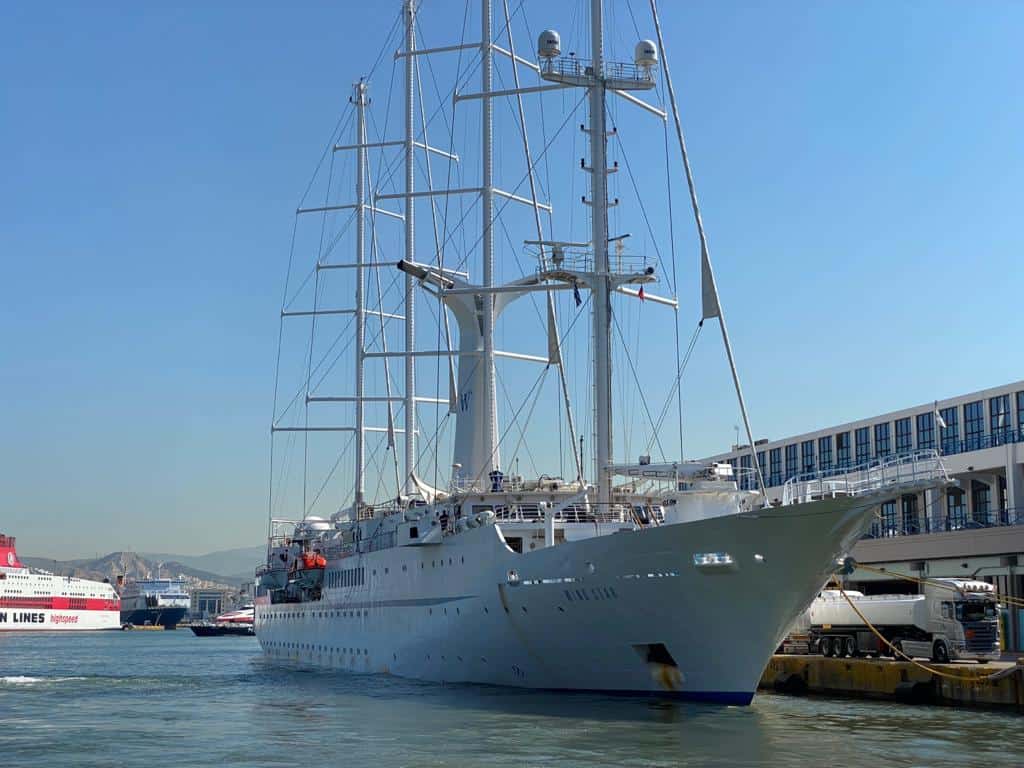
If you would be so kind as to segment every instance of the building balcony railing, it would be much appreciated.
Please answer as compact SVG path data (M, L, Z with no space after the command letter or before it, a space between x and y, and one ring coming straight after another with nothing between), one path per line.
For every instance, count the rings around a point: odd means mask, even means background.
M1024 525L1024 506L1015 508L993 509L981 512L976 511L970 516L966 510L956 513L945 512L941 515L927 515L916 513L905 515L900 512L901 520L888 519L882 514L872 525L870 530L861 537L865 539L877 539L959 531L968 531L992 528L1010 527Z
M1017 428L1009 427L982 434L966 437L962 439L944 439L940 440L942 455L952 455L1010 444L1019 443L1024 443L1024 426Z

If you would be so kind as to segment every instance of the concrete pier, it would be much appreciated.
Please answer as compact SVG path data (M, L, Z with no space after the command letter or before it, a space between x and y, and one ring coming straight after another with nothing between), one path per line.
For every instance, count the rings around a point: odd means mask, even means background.
M1012 662L936 664L928 662L927 666L965 680L955 680L925 670L909 662L884 659L830 658L813 655L775 655L767 666L760 682L760 688L793 694L816 693L860 698L969 707L1002 708L1024 713L1024 662Z

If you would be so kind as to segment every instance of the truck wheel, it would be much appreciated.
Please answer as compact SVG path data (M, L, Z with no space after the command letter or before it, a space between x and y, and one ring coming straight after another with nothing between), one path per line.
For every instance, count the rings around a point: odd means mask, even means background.
M895 659L900 660L904 660L902 655L900 656L901 653L905 653L903 647L901 640L897 640L892 643L892 645L895 650L890 649L890 653Z
M857 645L855 637L846 637L844 640L844 649L845 655L851 658L855 658L857 655Z
M824 637L821 641L822 655L831 658L834 652L834 648L832 638L828 637Z
M949 663L950 659L949 652L945 642L941 640L934 642L932 660L938 663Z

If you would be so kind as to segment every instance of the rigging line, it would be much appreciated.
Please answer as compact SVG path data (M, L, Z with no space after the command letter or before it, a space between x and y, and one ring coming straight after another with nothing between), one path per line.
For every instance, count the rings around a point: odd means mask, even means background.
M279 390L281 358L283 341L284 315L279 318L279 329L276 354L272 404L272 413L271 426L276 421ZM293 220L293 230L290 243L285 282L282 299L282 312L284 309L284 304L287 299L289 285L294 258L296 236L297 236L298 217L296 215ZM268 531L273 510L274 448L274 436L271 430L269 445Z
M701 246L702 285L705 279L710 283L710 291L714 295L716 311L723 342L731 371L734 385L750 447L752 462L756 471L760 490L766 499L767 495L762 469L755 450L753 434L741 387L724 316L715 284L707 240L700 212L694 179L687 152L675 93L670 74L669 62L662 35L656 0L649 0L659 46L661 50L666 83L670 99L675 127L688 186L692 208Z
M425 102L422 78L418 62L414 63L418 89L422 134L422 142L426 148L430 146L425 112L423 107ZM429 201L435 252L434 263L438 262L440 253L437 202L434 196L430 196ZM451 338L447 320L447 310L440 296L438 300L440 314L444 315L444 319L438 317L437 349L440 349L442 329L446 330L447 352L451 352ZM425 166L428 190L434 190L431 160L429 150L424 149L422 159ZM435 372L435 392L440 392L440 370L442 362L439 356L434 362ZM433 486L437 487L438 460L434 455ZM434 412L434 428L436 433L439 426L440 416L435 407ZM446 364L452 366L451 358L449 354ZM432 308L432 302L427 301L427 306ZM448 127L447 118L444 125Z
M440 445L440 434L448 420L450 413L439 419L439 415L435 409L434 436L426 445L433 444L435 452L434 457L434 486L437 487L439 461L436 453ZM443 273L444 267L444 245L447 240L441 242L438 237L436 221L434 219L436 262ZM447 309L442 303L442 313L446 345L449 352L452 348L452 341L450 324ZM454 145L455 117L455 103L453 100L451 121L445 121L449 137L448 148L452 149ZM441 226L441 233L447 232L448 214L451 195L445 195ZM429 57L427 57L428 70L440 105L446 102L440 98L440 89ZM460 46L465 43L469 12L468 1L464 6L464 11L460 39ZM457 83L462 69L464 49L460 47L456 58L455 81ZM456 382L455 362L449 355L446 361L451 382ZM435 392L440 392L440 366L442 361L438 360L435 363ZM445 188L451 188L451 179L455 164L450 161L447 166ZM438 348L440 348L441 325L438 326ZM421 110L423 99L421 90Z
M665 403L660 412L657 425L660 430L671 404L673 397L681 387L681 379L697 341L698 337L703 326L703 322L699 322L691 338L685 354L682 360L677 366L677 373L666 399ZM648 443L646 451L650 450L652 444ZM682 452L679 456L680 461L684 459Z
M320 373L320 369L324 365L338 343L342 340L354 321L354 316L348 316L345 324L325 351L310 374L310 378ZM334 358L330 365L310 389L315 392L333 369L342 356L349 348L352 342L350 340ZM302 383L285 408L277 418L278 424L298 400L302 394L306 383ZM371 337L367 346L371 346L381 338L381 331L379 330ZM396 283L400 274L397 271L385 291L390 291ZM393 309L397 310L399 308L397 304Z
M677 271L678 267L677 260L674 223L674 211L672 191L673 184L669 164L669 149L668 126L667 121L663 121L663 136L668 214L670 249L672 268L671 272L673 295L678 299L679 295ZM680 384L676 391L679 444L679 457L682 461L684 454L683 419L683 407L682 388ZM677 369L680 365L680 317L678 300L674 315L674 344ZM664 91L664 80L662 79L661 90ZM662 101L664 104L664 96L662 92Z
M400 473L398 465L398 454L394 439L394 411L391 398L392 394L392 384L389 359L386 355L383 359L384 365L385 392L388 399L386 406L388 422L388 447L392 449L393 464L396 488L396 496L400 496L402 486ZM383 293L381 284L380 269L373 269L377 293L377 312L379 323L379 336L383 351L387 353L387 340L385 319L383 313ZM379 253L377 243L376 220L375 206L370 206L370 229L371 233L370 244L371 257L375 263L379 261ZM367 181L368 191L372 200L374 192L373 178L367 168ZM392 285L397 281L399 273L397 269L393 278Z
M520 448L524 446L525 434L533 415L537 402L539 401L542 390L543 382L546 378L546 375L551 366L549 365L543 369L541 383L533 397L532 402L520 429L519 441L513 451L509 464L510 468L517 459ZM533 455L527 442L525 448L535 475L540 475ZM502 387L505 389L503 382Z
M349 434L349 438L346 444L339 453L338 457L313 499L309 504L305 511L304 517L310 514L333 477L351 447L355 437L355 432Z
M637 40L643 39L643 36L640 32L633 12L631 0L627 0L626 4L630 19L632 23L635 35Z
M558 136L568 123L572 121L577 111L589 95L589 89L585 89L583 96L568 113L549 143L543 149L527 170L527 174L536 167L537 163L545 156ZM506 207L514 201L506 199L499 206L494 218L501 215ZM525 174L511 191L512 195L516 193L527 179ZM468 248L475 248L482 240L482 234ZM461 269L465 264L465 260L468 256L468 250L466 254L456 269ZM454 225L461 228L465 215Z
M641 213L650 237L656 254L660 263L662 260L662 255L649 218L641 195L630 165L623 141L620 134L616 131L615 136L619 150L626 168L633 190L636 195ZM606 113L609 112L606 105ZM607 119L611 119L610 113Z
M545 158L544 176L548 183L547 185L543 184L539 178L538 183L541 188L541 192L549 196L550 172L550 167L548 162L548 158ZM546 123L545 116L546 111L542 108L538 110L540 118L541 132L541 143L546 145L547 141ZM524 13L523 18L523 23L526 28L528 39L535 40L529 25L528 19ZM549 228L553 227L553 220L552 213L547 212ZM523 4L521 1L519 7L513 14L513 18L521 9Z
M393 14L394 18L391 29L388 33L368 73L364 79L368 81L372 78L377 67L383 59L387 50L393 50L394 44L390 41L395 35L398 30L403 19L403 14L401 10Z
M613 322L625 352L638 392L645 413L652 428L654 439L661 454L662 460L666 460L664 451L657 433L657 427L650 413L648 406L647 399L641 386L636 367L631 356L620 326L616 317L613 314Z
M545 366L538 377L528 391L524 401L514 415L501 436L492 450L487 461L483 463L481 469L471 482L471 487L475 485L481 479L486 467L492 463L497 452L506 438L510 433L512 428L517 422L520 415L534 393L534 391L542 382L547 372L549 366Z
M344 131L348 125L347 121L352 119L353 115L353 111L346 107L343 110L341 115L335 125L329 140L315 167L312 175L296 207L301 209L318 175L324 161L329 155L333 155L333 146L337 143L336 140Z
M304 425L305 429L303 433L303 511L307 506L308 462L309 418L308 396L311 376L313 351L317 321L317 317L315 313L319 307L321 286L319 278L319 270L314 280L313 299L313 309L314 313L311 318L309 347L307 361L306 390L307 399L304 410ZM317 264L321 263L326 226L327 216L325 211L321 218L321 228ZM324 206L328 204L330 196L333 174L334 160L332 152L325 195Z

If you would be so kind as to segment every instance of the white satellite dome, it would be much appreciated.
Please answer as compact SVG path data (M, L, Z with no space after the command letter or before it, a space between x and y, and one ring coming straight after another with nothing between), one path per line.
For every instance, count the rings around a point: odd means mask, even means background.
M647 69L657 66L658 62L658 51L656 43L650 40L640 40L635 47L635 64L639 67Z
M561 55L560 35L556 31L548 29L540 33L538 40L538 56L543 59L550 59Z

